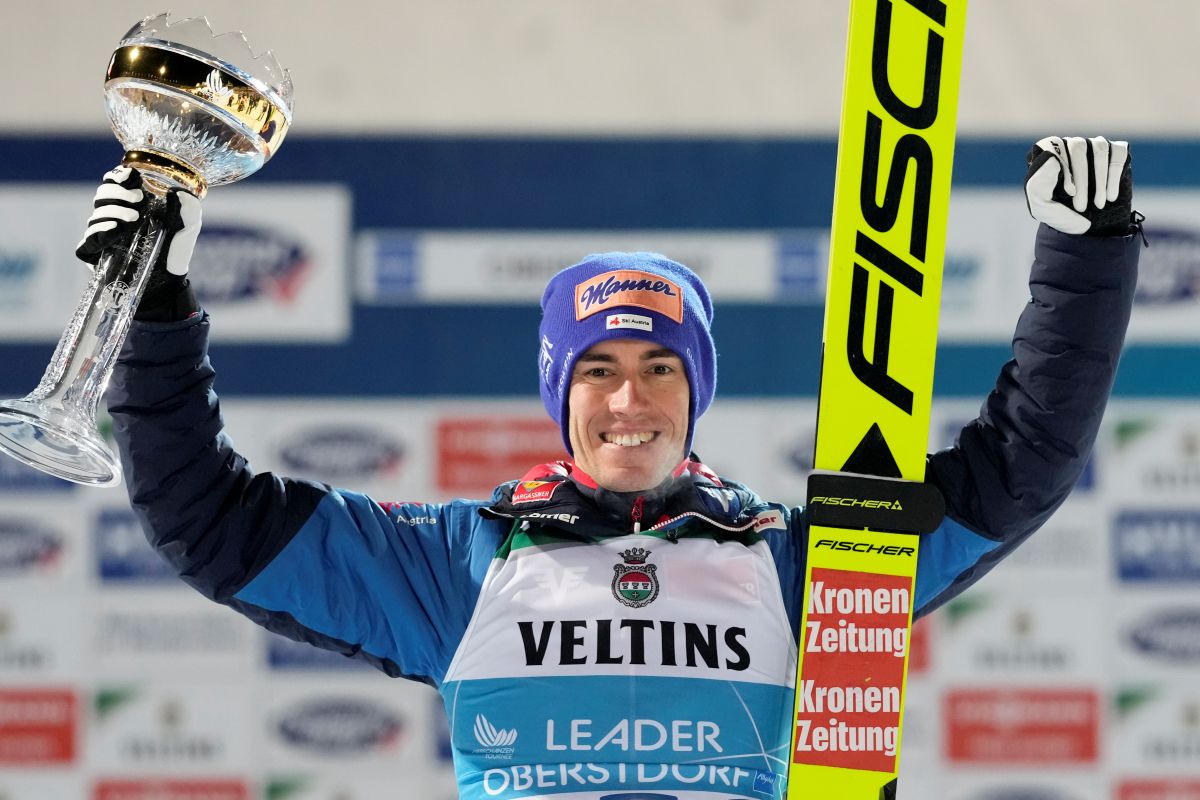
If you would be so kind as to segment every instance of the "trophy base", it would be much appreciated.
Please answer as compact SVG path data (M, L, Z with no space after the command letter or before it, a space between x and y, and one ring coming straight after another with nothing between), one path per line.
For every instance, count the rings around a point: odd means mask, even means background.
M118 485L121 480L121 467L113 453L94 430L89 430L63 410L47 403L23 399L0 402L0 450L27 465L59 478L81 484L104 487Z

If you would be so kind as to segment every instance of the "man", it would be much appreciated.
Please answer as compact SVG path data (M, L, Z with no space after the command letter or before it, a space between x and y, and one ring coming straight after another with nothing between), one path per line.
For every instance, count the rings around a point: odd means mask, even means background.
M689 457L696 422L712 401L717 377L711 301L698 276L663 256L644 253L596 254L554 276L543 295L538 361L544 405L560 427L572 460L534 467L520 480L500 485L489 500L390 504L304 480L253 472L223 432L206 351L208 324L186 285L186 265L199 225L199 203L188 195L171 195L176 235L141 304L108 396L133 504L152 543L194 588L275 632L370 662L387 673L437 686L446 701L461 797L594 799L650 796L683 800L782 797L785 781L807 531L802 511L767 502ZM915 595L916 614L927 613L977 580L1047 519L1070 491L1089 454L1113 380L1132 301L1138 251L1131 176L1124 143L1050 137L1035 144L1025 184L1030 211L1040 221L1029 303L1018 324L1013 355L977 419L963 429L954 447L930 456L927 475L946 497L948 518L922 542ZM137 173L118 169L102 186L80 256L91 260L135 225L143 200Z

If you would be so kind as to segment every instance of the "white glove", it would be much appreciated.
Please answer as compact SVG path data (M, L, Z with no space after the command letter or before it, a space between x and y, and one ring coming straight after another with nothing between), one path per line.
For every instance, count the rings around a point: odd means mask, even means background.
M104 251L113 246L126 246L138 227L147 205L148 195L142 188L141 174L134 168L122 166L107 172L94 197L94 211L88 221L88 226L76 250L76 256L93 267L98 263ZM165 222L167 231L155 270L164 269L170 274L181 277L187 274L191 257L202 225L201 202L187 191L171 190L166 196Z
M1122 236L1133 232L1132 175L1128 142L1110 141L1101 136L1092 138L1048 136L1035 142L1027 157L1028 171L1024 182L1029 211L1034 218L1064 233L1098 236Z

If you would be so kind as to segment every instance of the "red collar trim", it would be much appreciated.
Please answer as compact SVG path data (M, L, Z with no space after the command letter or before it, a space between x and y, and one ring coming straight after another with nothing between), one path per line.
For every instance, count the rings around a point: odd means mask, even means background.
M526 473L520 480L525 481L541 480L554 477L563 477L570 478L588 489L596 489L600 488L593 478L571 461L554 461L535 466ZM712 470L700 462L683 459L672 472L672 477L677 478L686 474L699 475L705 478L717 486L722 486L721 481Z

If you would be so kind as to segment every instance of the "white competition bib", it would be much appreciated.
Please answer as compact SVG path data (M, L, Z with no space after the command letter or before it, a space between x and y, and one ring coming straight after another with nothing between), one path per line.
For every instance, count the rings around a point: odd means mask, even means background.
M490 567L471 622L442 684L463 800L553 798L557 800L671 800L781 797L787 761L796 652L772 559L765 543L718 542L704 533L673 541L638 533L587 544L546 530L515 533Z

